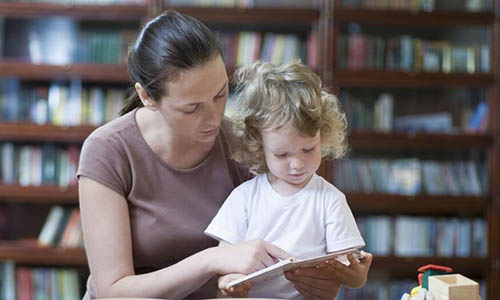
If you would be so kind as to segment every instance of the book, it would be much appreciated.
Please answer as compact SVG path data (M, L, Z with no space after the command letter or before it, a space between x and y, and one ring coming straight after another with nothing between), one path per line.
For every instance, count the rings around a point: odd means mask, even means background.
M55 246L57 241L58 232L62 231L61 224L65 217L65 212L62 206L55 205L51 207L47 219L46 219L38 238L39 243L44 246Z
M347 265L349 263L346 257L348 254L352 254L356 259L360 260L365 256L356 248L349 248L338 251L332 252L328 254L305 259L293 257L283 260L275 264L235 280L228 284L228 288L240 285L249 282L255 283L265 281L282 275L286 271L300 267L313 267L318 265L322 262L332 259L336 259Z
M430 132L451 132L453 129L452 115L448 112L435 112L437 113L420 114L401 116L394 118L394 128L399 131L418 131L420 130Z

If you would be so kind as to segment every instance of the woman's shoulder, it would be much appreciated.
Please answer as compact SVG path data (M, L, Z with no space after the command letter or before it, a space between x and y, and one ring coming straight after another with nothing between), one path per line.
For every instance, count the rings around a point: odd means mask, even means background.
M134 126L136 128L135 117L135 109L134 111L129 112L124 115L117 118L95 129L87 138L87 140L99 140L109 142L115 140L119 137L123 138L124 135L125 137L135 134Z

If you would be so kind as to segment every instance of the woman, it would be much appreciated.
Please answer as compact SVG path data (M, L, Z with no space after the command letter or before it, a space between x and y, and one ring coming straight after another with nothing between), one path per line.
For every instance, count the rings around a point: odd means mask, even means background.
M288 253L264 241L253 241L225 247L216 247L216 241L204 236L203 231L233 188L246 179L247 175L230 159L228 151L229 131L223 117L228 91L228 80L220 48L212 32L198 20L170 11L152 20L143 28L129 56L129 73L135 84L136 96L129 99L124 108L121 117L99 128L88 137L83 146L78 173L81 214L86 248L91 274L88 281L86 299L101 297L192 298L207 298L215 296L217 289L214 279L217 275L231 273L249 273L272 264L279 258L285 258ZM297 275L289 277L308 299L334 299L340 285L329 271L320 269L301 269Z

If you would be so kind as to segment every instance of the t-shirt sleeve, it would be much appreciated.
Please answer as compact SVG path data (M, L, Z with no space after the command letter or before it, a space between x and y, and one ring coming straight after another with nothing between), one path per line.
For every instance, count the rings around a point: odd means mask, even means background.
M84 141L81 152L78 170L76 175L78 179L81 176L87 177L100 183L126 197L130 191L131 175L129 165L123 151L119 151L118 148L106 139L98 136L91 136Z
M363 247L365 243L360 233L352 213L343 194L335 195L336 199L329 199L328 203L326 221L326 234L327 252L331 252L353 247Z
M207 235L219 241L223 240L231 244L239 243L240 242L244 242L248 227L248 222L245 197L240 186L233 190L233 191L225 201L204 232Z

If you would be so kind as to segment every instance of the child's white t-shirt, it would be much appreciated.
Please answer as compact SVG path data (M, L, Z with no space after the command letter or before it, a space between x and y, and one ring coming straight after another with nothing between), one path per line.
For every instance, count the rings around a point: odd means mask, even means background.
M261 174L245 182L233 190L205 231L206 234L218 240L223 240L229 243L233 244L255 239L263 239L282 248L294 256L300 258L308 258L351 247L361 247L365 245L357 226L344 194L331 184L321 177L315 174L304 188L292 196L283 197L274 190L269 182L266 174ZM271 281L256 285L250 290L250 297L266 297L290 299L302 298L291 283L282 276Z

